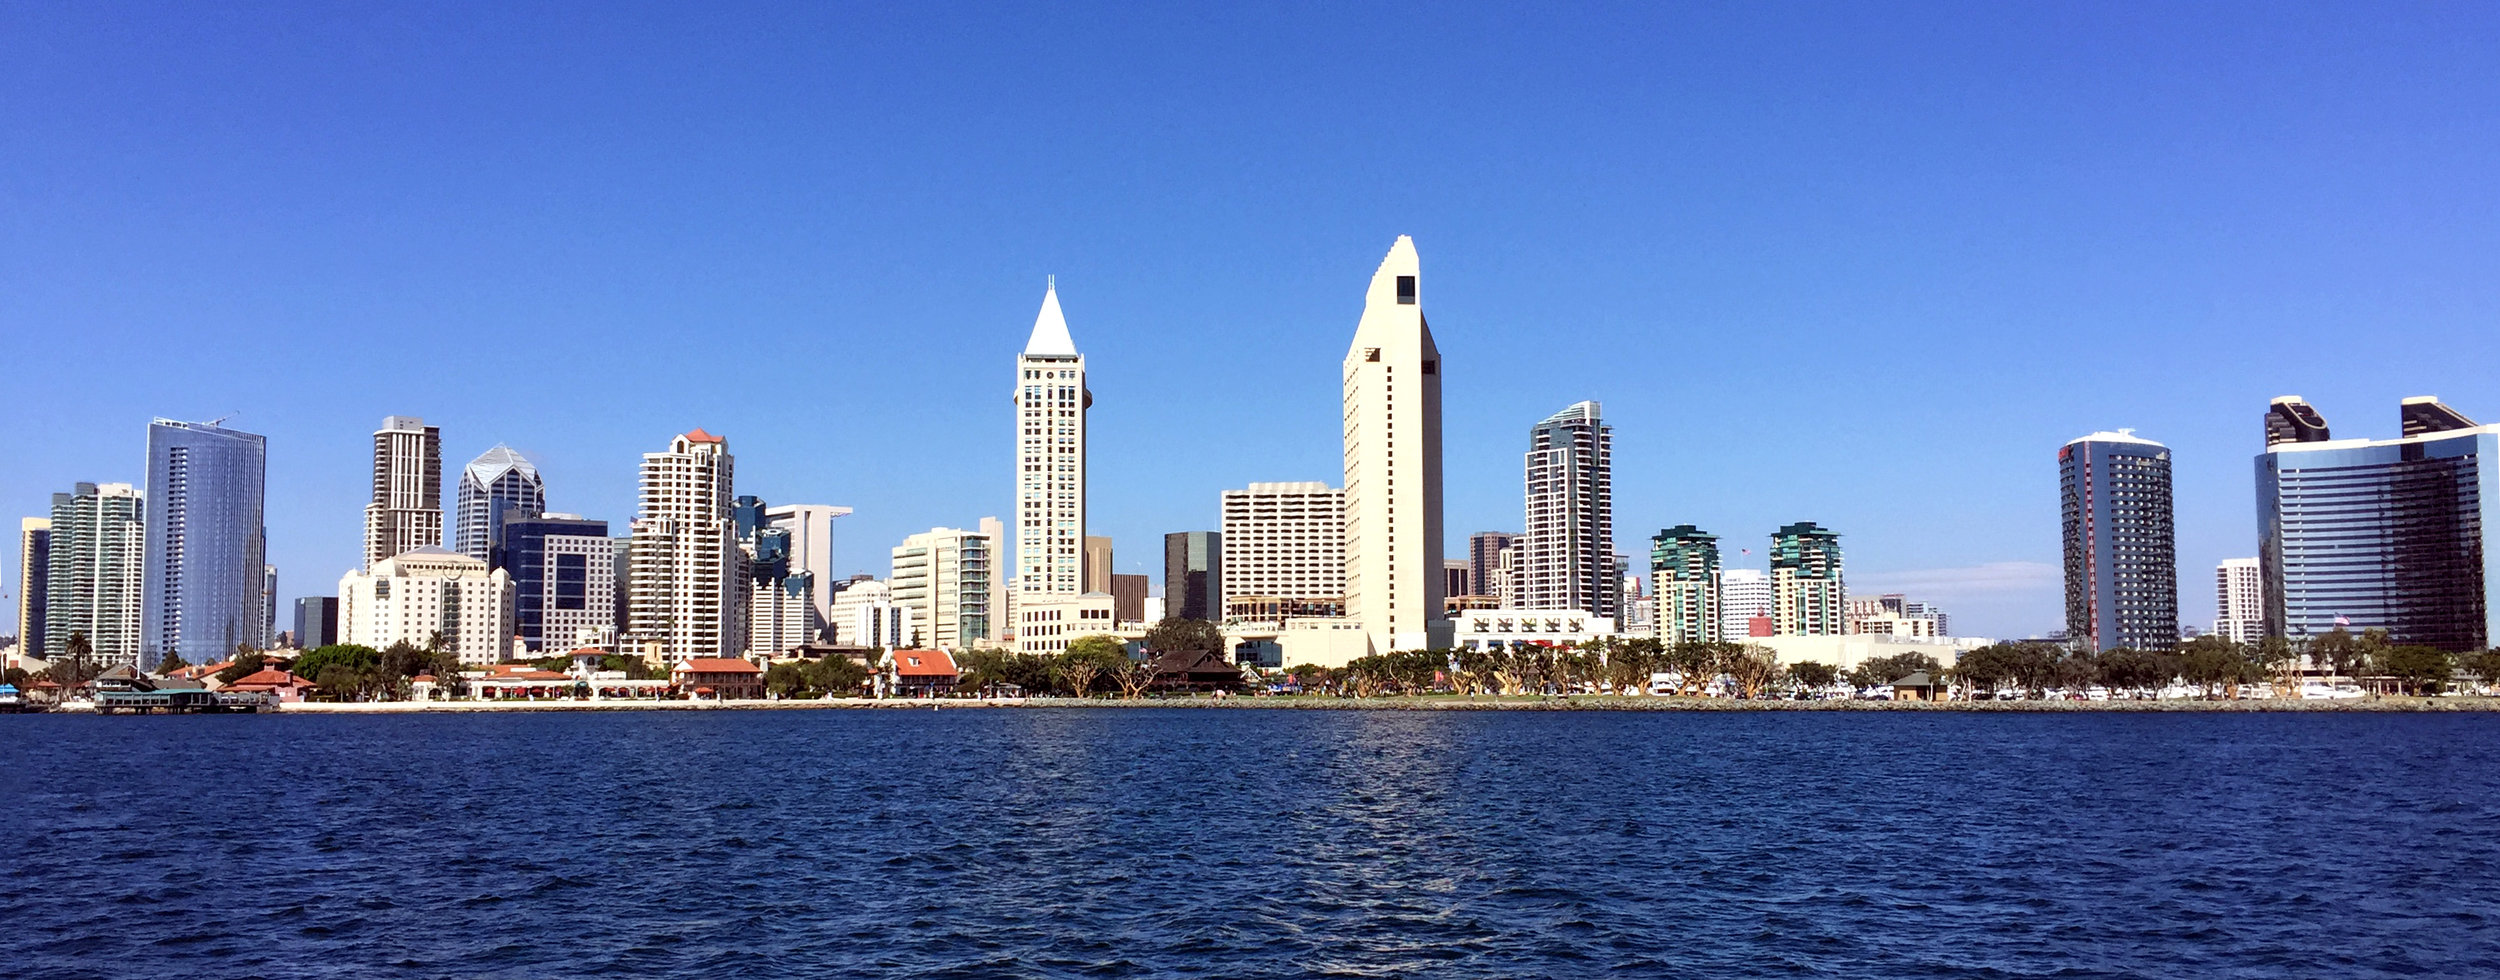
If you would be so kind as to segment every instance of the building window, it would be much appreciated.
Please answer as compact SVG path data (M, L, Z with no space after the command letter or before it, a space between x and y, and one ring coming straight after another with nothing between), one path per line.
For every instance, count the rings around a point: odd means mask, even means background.
M1399 276L1396 278L1397 300L1398 305L1416 305L1416 295L1417 285L1415 276Z

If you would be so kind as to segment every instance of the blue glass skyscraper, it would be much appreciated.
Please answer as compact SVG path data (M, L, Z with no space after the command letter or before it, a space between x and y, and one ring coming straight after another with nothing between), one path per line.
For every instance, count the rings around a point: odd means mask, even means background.
M239 644L261 645L266 642L264 509L266 454L264 437L216 425L157 419L148 427L144 578L139 665L151 670L171 652L194 664L214 663L232 655Z
M514 588L515 629L531 652L543 654L570 651L581 629L614 631L614 564L607 522L566 515L515 515L503 522L493 563L510 574Z
M2265 634L2302 641L2341 628L2353 633L2384 628L2394 643L2432 646L2454 652L2484 648L2500 635L2500 567L2489 537L2500 518L2500 425L2480 425L2431 398L2408 398L2400 408L2401 437L2392 440L2334 439L2320 413L2297 397L2276 398L2267 413L2268 446L2255 460Z

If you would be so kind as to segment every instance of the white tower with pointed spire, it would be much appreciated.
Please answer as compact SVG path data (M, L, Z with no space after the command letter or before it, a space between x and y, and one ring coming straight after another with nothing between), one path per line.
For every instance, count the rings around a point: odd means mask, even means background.
M1026 349L1017 357L1018 385L1014 398L1017 432L1017 524L1015 577L1020 592L1082 594L1086 529L1086 415L1091 403L1084 358L1075 348L1055 292L1055 278L1050 281Z
M1420 307L1419 258L1410 237L1400 235L1371 280L1361 320L1343 366L1344 473L1347 616L1360 624L1373 653L1448 647L1452 636L1443 605L1441 359Z

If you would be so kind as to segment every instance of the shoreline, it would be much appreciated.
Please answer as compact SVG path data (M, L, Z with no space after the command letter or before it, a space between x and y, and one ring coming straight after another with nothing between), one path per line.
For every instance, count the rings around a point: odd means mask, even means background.
M273 714L332 715L620 711L977 710L1159 709L1367 711L1865 712L2069 713L2081 712L2300 713L2500 713L2500 697L2389 697L2326 701L2255 699L2208 701L1816 701L1740 700L1720 698L1581 695L1466 698L1451 696L1398 696L1367 698L1279 697L1258 698L1102 699L1044 698L973 700L950 699L699 701L528 701L288 703Z

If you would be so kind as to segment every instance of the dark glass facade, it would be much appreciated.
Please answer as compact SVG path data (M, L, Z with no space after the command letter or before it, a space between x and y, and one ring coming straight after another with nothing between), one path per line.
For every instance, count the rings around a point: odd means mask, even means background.
M217 663L234 654L239 644L260 646L266 643L264 502L266 454L264 437L214 425L158 419L148 427L144 592L140 635L140 666L152 670L170 652L193 664Z
M2268 635L2302 640L2342 627L2351 632L2383 627L2395 642L2462 651L2484 648L2500 628L2494 621L2496 575L2486 537L2500 489L2489 461L2500 449L2500 425L2463 430L2435 431L2396 440L2276 444L2256 458L2261 573L2265 590L2264 627Z
M2168 447L2122 433L2099 433L2064 445L2059 451L2067 634L2070 638L2088 640L2095 649L2171 649L2178 641L2178 603L2171 460Z
M1165 537L1165 592L1167 617L1220 623L1223 617L1221 573L1222 561L1222 536L1219 531L1169 532Z
M588 588L590 561L606 560L611 553L606 521L564 517L521 517L516 513L507 516L496 551L498 565L510 575L514 588L515 631L531 651L547 651L546 625L549 611L586 611L593 600ZM552 555L547 545L549 537L598 538L599 546ZM572 643L571 635L554 637L559 646Z

